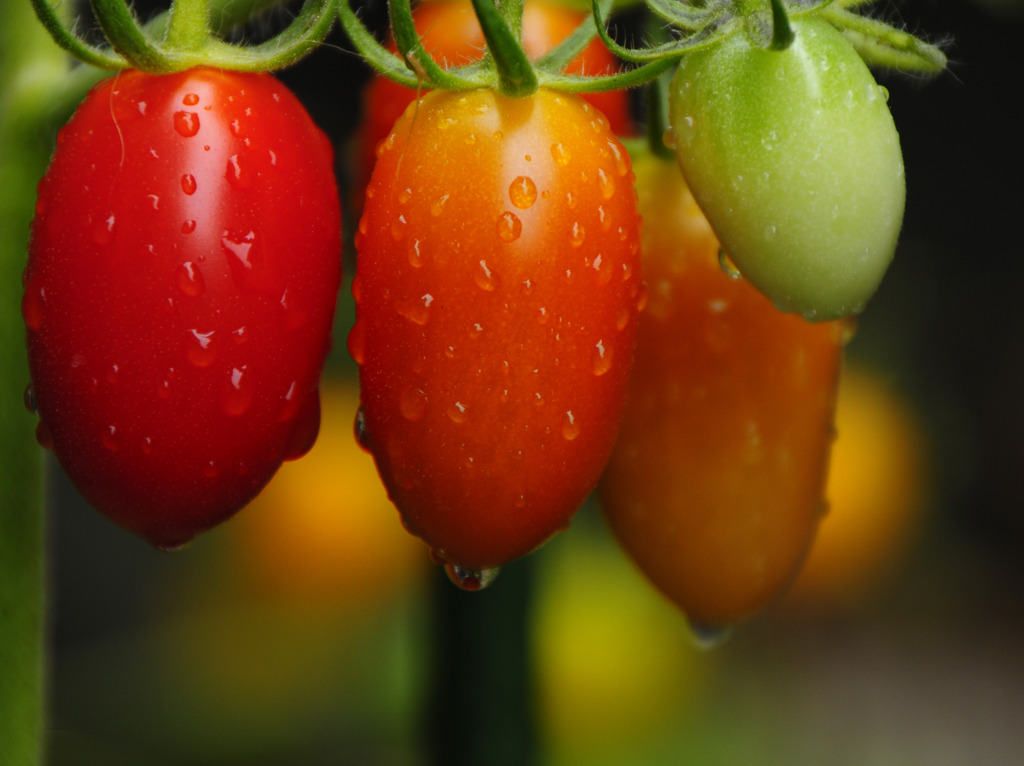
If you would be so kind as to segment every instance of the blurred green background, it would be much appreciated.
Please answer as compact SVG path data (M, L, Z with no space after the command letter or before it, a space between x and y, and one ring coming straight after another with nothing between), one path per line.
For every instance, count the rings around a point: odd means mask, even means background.
M952 38L950 72L932 81L882 74L903 143L909 188L906 222L895 262L848 349L848 370L840 412L865 430L837 446L830 514L823 523L821 549L792 593L711 651L696 648L682 616L647 585L609 539L595 506L586 506L571 529L527 560L508 566L488 592L455 595L463 611L486 610L524 599L529 663L514 668L531 708L522 753L543 764L808 764L1016 764L1024 747L1024 347L1020 117L1024 4L1016 0L906 0L884 7L933 39ZM343 344L352 306L342 301L325 398L325 436L309 459L288 466L255 506L175 555L158 553L85 507L52 463L48 472L49 706L46 741L52 766L258 766L287 763L411 765L461 761L437 749L434 704L456 705L469 737L473 712L507 703L486 679L501 672L515 628L487 619L491 632L466 637L483 681L437 703L438 588L450 588L383 499L369 459L351 445L354 379ZM356 94L367 74L339 32L328 45L283 75L339 147L339 173L346 178L345 144L359 118ZM378 29L386 17L383 2L373 2L364 14Z

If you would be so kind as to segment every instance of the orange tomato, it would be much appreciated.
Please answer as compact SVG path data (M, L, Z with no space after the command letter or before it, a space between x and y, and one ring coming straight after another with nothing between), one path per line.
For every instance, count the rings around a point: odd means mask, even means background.
M646 154L634 159L643 229L643 257L650 302L640 319L634 371L621 433L600 487L605 513L614 534L648 577L698 625L721 626L749 617L774 598L794 577L812 540L821 514L845 324L838 322L812 324L795 315L781 313L747 282L731 278L719 263L719 245L674 164Z

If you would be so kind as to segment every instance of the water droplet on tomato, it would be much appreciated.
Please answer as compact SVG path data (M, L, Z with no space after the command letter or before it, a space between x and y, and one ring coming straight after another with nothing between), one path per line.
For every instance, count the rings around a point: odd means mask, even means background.
M404 215L400 215L392 219L390 229L392 239L397 242L400 241L404 238L407 224Z
M623 177L630 171L630 165L628 156L619 142L615 140L609 140L607 145L615 163L616 171L619 177Z
M585 240L585 227L577 221L572 224L571 233L571 243L574 248L577 248L581 246Z
M551 155L555 163L560 167L564 167L571 161L571 154L562 143L553 143L550 148Z
M294 460L300 458L309 452L315 443L319 434L321 419L320 391L316 389L306 395L299 404L288 439L283 452L283 460Z
M448 408L447 413L448 417L455 423L460 424L465 422L467 418L466 409L467 406L457 400L452 406Z
M216 359L217 353L214 331L201 332L197 329L191 329L188 334L189 339L186 353L188 360L193 366L201 368L209 367Z
M451 582L463 590L474 592L488 587L494 582L500 571L498 567L479 570L465 567L449 562L444 565L447 574Z
M177 284L182 293L190 297L197 297L203 294L205 290L205 283L201 273L195 265L191 261L180 264L177 270Z
M427 325L430 315L429 308L434 299L431 294L424 294L423 296L405 301L400 301L396 303L396 310L400 315L418 325Z
M190 234L194 232L196 227L196 221L192 219L187 219L182 223L181 228L181 233L186 234Z
M719 264L721 269L730 279L737 280L741 279L742 275L738 268L729 256L723 249L719 249L718 256Z
M764 233L764 237L765 241L770 241L774 239L777 233L777 226L774 224L769 224L765 229Z
M181 136L186 138L195 136L198 132L200 127L199 117L197 113L188 111L179 111L174 114L173 118L174 128Z
M628 326L631 314L630 310L627 307L623 306L619 308L616 317L616 326L617 330L622 331Z
M220 473L220 469L216 462L211 460L206 463L203 469L204 476L211 479L217 477Z
M367 428L365 408L364 405L360 404L355 415L353 429L354 436L358 445L367 452L371 452L371 447L370 436Z
M549 318L549 315L547 311L546 307L539 307L537 314L537 320L539 324L546 324Z
M483 332L483 326L479 323L474 323L469 331L469 335L470 339L474 340L480 337Z
M641 283L636 287L636 291L634 296L634 302L637 312L640 313L646 309L649 299L649 290L646 283Z
M398 195L398 202L401 204L407 204L414 194L411 188L404 188Z
M181 176L181 182L180 180L182 191L187 195L193 195L197 189L197 182L193 175L186 173Z
M236 154L230 156L227 161L225 172L225 177L232 186L238 189L244 189L250 187L253 181L253 175L246 164Z
M566 417L563 423L562 432L564 438L569 441L576 439L580 432L580 427L571 411L566 411Z
M520 209L527 209L533 205L537 198L537 189L535 184L532 179L526 176L517 176L510 185L509 190L509 197L513 205Z
M255 246L257 241L255 231L249 231L242 236L234 232L226 231L222 234L221 243L223 251L231 257L229 263L236 280L247 281L258 260L258 252Z
M365 353L365 327L363 323L357 319L350 330L347 337L347 349L352 359L358 364L363 364Z
M239 138L244 136L244 126L240 119L235 119L230 122L229 127L231 133L234 137Z
M700 649L705 650L709 650L721 645L732 635L732 625L711 625L690 619L688 621L691 635L696 646Z
M575 209L578 204L578 198L570 191L566 193L566 203L569 209Z
M477 285L482 289L489 292L494 291L498 285L498 277L488 266L485 260L480 260L478 263L479 268L474 271L474 278Z
M97 245L104 246L110 243L113 238L115 226L115 216L111 213L109 216L95 224L93 228L93 237L94 241Z
M235 367L230 371L228 383L225 387L221 400L222 410L227 417L236 417L245 413L252 404L254 397L254 387L251 378L247 371L247 366L243 365L239 368Z
M593 373L597 376L601 376L608 372L611 367L613 354L611 349L605 347L603 340L599 340L596 344L592 360L593 364Z
M194 93L185 94L182 100L182 104L186 106L194 106L198 104L200 99L198 95Z
M140 443L140 448L144 455L152 455L153 443L152 438L147 436L142 439Z
M403 390L399 397L400 401L400 410L402 414L407 420L415 422L421 419L425 412L427 401L426 395L422 389L409 387Z
M123 445L122 442L122 436L118 428L114 425L109 425L101 431L101 442L106 449L112 452L119 451Z
M423 255L421 249L421 244L419 239L413 239L410 243L407 252L408 262L415 268L420 268L423 264Z
M616 185L614 179L605 172L602 167L597 169L599 187L602 195L605 200L609 200L614 196L616 189Z
M521 236L522 230L522 223L518 217L510 211L505 211L498 217L497 224L497 233L499 238L505 242L512 242L516 240Z
M445 206L450 196L449 194L444 194L431 204L430 212L432 217L440 217L444 211Z
M33 385L30 382L26 387L23 394L23 402L26 408L29 412L34 414L38 412L38 408Z

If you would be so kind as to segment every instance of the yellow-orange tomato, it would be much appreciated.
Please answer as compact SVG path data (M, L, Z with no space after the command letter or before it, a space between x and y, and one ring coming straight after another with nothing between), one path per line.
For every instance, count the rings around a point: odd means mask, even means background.
M833 451L827 489L829 511L822 524L810 555L787 600L803 606L852 605L869 596L874 585L899 562L921 524L927 493L927 454L923 435L908 404L872 370L850 366L844 370L840 385L836 418L837 438Z
M600 488L604 509L615 535L654 584L683 609L692 623L718 627L749 617L777 595L794 577L812 540L822 507L845 325L835 322L812 324L795 315L782 314L749 283L731 278L719 263L719 245L674 165L646 154L635 159L639 205L643 219L643 263L650 301L641 317L631 389L620 435Z
M352 421L359 404L355 385L331 384L324 386L322 407L323 425L314 448L301 460L286 464L256 500L228 527L229 541L248 580L266 593L296 600L375 600L393 593L412 580L418 567L429 561L418 544L395 523L395 511L377 475L372 459L352 439Z

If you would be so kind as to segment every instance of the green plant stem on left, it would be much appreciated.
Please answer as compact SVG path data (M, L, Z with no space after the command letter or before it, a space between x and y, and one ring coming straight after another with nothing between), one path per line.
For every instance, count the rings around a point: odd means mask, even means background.
M43 126L49 121L50 95L61 88L67 75L67 59L36 20L32 7L26 0L0 0L0 178L4 179L0 189L0 749L4 762L21 766L36 766L42 759L41 729L43 724L44 534L42 478L42 454L34 438L35 419L21 403L28 377L24 351L24 327L20 312L21 278L35 198L34 189L47 164L52 144Z
M91 86L108 73L86 65L71 69L68 56L54 43L36 17L29 0L0 0L0 243L0 761L6 766L39 766L43 761L45 690L45 552L43 478L43 452L34 438L35 417L21 404L29 377L24 348L24 324L20 313L22 281L37 183L46 169L58 127L65 122ZM212 0L210 12L218 30L227 29L282 0Z

